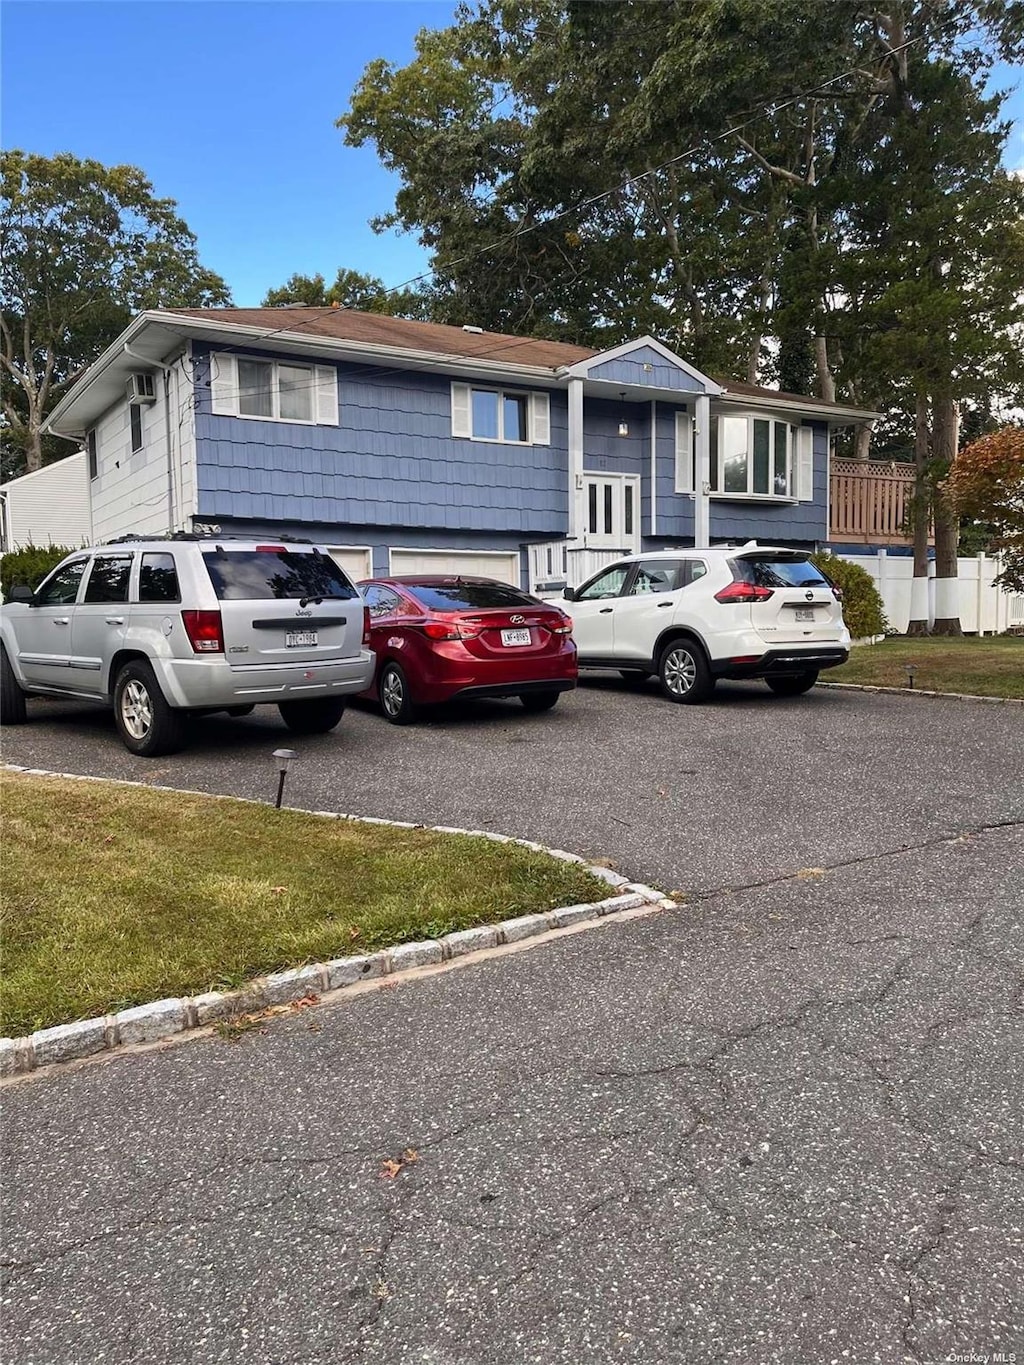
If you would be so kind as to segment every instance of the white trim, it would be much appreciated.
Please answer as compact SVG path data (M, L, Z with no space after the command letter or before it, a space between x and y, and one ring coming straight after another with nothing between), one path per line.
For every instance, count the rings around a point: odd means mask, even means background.
M749 406L740 411L714 413L710 420L746 421L746 487L741 490L727 490L724 486L724 450L720 426L718 433L718 488L710 484L710 466L708 474L709 496L720 499L737 499L795 503L803 499L798 488L798 450L801 440L800 433L804 431L813 436L811 427L803 427L797 422L784 420L781 414L760 411L755 407ZM767 424L769 429L768 452L768 474L770 487L774 490L775 470L775 425L780 424L786 426L786 493L759 492L752 489L754 462L753 424L757 420Z
M650 502L649 533L653 538L657 533L657 399L652 399L650 406Z
M455 389L464 387L468 392L468 410L467 415L469 430L468 439L477 443L522 446L537 444L550 444L550 440L543 442L534 440L534 411L533 394L528 391L493 385L469 384L463 386L452 383L452 433L455 437ZM492 394L498 398L497 413L498 436L476 435L473 430L473 395L478 392ZM504 434L504 399L525 399L524 414L527 435L525 440L507 438Z
M592 368L627 356L640 349L652 349L674 368L698 382L708 395L717 395L723 392L722 387L648 334L638 339L627 342L559 371L573 377L588 377Z
M520 552L518 548L514 548L506 550L490 550L476 549L464 546L444 548L435 547L397 546L389 547L389 566L391 561L390 557L394 553L412 553L424 555L448 556L462 554L472 555L478 557L499 557L503 558L518 557Z

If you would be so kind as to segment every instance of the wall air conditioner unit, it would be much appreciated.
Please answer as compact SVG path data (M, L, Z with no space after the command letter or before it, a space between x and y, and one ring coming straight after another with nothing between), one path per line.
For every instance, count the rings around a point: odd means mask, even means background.
M129 405L142 405L154 403L156 399L154 374L142 372L134 372L129 375L127 382L127 397Z

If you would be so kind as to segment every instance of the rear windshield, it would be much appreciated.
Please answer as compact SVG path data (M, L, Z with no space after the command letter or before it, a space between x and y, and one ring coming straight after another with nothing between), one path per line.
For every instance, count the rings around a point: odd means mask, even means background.
M767 555L754 558L745 557L734 560L734 566L740 581L751 582L759 586L775 588L784 587L821 587L829 585L829 581L815 565L806 558L790 556L774 556Z
M311 552L269 548L252 550L214 549L202 552L218 600L242 600L312 598L355 599L359 593L335 562L326 555Z
M447 610L501 608L519 609L537 607L537 601L510 585L498 583L463 583L421 585L417 584L405 585L407 590L426 608L434 610Z

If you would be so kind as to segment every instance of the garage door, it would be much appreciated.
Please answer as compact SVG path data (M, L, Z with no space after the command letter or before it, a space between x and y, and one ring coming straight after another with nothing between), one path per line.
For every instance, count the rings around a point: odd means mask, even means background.
M339 547L329 546L328 551L337 564L344 570L355 583L372 576L372 559L371 550L367 547Z
M503 552L391 549L390 554L390 570L393 575L430 574L459 574L487 577L520 586L519 552Z

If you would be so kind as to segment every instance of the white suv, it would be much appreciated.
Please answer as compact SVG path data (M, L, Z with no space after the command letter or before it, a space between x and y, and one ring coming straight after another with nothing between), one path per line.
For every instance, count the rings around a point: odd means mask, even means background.
M603 569L578 589L566 589L563 596L570 601L580 668L612 668L631 678L658 675L664 693L671 701L693 703L708 698L718 679L763 678L775 693L791 697L812 688L821 670L847 661L851 638L842 618L840 590L811 562L807 552L748 544L738 547L668 550L632 556Z
M348 697L370 686L375 662L368 648L369 618L357 588L327 552L311 544L278 538L268 542L182 534L169 538L129 538L69 555L34 591L15 587L0 612L0 718L6 725L25 721L27 693L112 703L120 736L130 752L147 757L173 752L185 742L187 713L247 714L257 703L275 703L288 729L305 734L327 732L339 723Z

